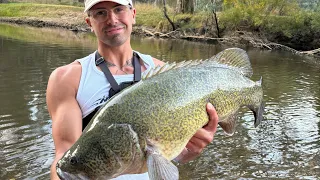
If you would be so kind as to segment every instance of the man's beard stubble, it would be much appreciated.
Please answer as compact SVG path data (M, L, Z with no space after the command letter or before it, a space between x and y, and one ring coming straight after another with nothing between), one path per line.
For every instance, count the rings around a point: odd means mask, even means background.
M115 34L111 36L106 36L108 37L104 39L103 42L108 45L114 47L119 46L123 44L127 41L128 37L127 38L125 33L121 33L119 34ZM116 26L112 25L114 26L109 26L105 27L102 29L104 33L107 33L110 29L117 28L122 28L124 32L126 30L127 30L126 26L123 24L121 24Z

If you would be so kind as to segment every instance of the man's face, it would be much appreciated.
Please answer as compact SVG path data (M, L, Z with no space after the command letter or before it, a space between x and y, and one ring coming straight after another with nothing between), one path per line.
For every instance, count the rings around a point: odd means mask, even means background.
M135 22L135 16L136 12L135 9L112 2L102 2L95 5L88 11L89 15L86 19L86 21L93 30L98 38L98 40L104 43L105 45L113 47L119 46L127 42L130 37L132 30L132 26Z

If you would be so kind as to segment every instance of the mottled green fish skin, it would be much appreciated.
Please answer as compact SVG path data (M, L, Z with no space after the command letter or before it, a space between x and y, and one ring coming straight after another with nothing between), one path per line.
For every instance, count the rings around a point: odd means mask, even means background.
M219 120L222 121L231 114L237 111L242 105L257 104L261 104L262 91L261 87L254 82L240 74L230 69L210 67L206 68L187 67L185 68L175 69L146 80L125 91L110 101L108 105L104 107L105 111L100 111L98 118L94 121L104 121L103 117L106 117L107 123L111 124L115 123L120 124L131 124L135 132L138 132L140 136L145 137L156 143L165 157L171 159L178 155L186 144L196 131L208 122L208 116L206 110L206 105L209 101L214 105L219 116Z
M146 142L148 140L157 147L160 153L166 158L171 160L179 154L196 131L208 122L208 116L206 110L206 105L209 101L214 105L219 117L219 122L227 121L229 116L236 113L240 107L247 105L251 105L258 108L262 102L262 91L261 84L253 81L231 68L206 64L202 64L194 66L189 66L173 69L144 80L124 90L109 100L106 104L97 114L86 128L84 134L70 150L70 154L75 153L81 159L87 159L82 161L86 169L81 168L81 172L91 170L86 174L97 174L113 174L125 172L119 167L130 166L134 163L137 170L144 167ZM130 135L124 135L120 133L111 135L107 129L114 124L130 124L133 131L137 133L139 143L133 146L129 139ZM104 152L105 146L113 147L113 151L117 151L115 158L111 157L101 157L102 161L97 159L97 153L108 154ZM109 160L106 166L102 160ZM121 159L122 164L116 163ZM134 153L131 147L135 147Z

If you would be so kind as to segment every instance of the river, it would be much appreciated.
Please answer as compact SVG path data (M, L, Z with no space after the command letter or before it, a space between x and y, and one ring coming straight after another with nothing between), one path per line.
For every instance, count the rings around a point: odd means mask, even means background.
M231 137L225 136L220 127L213 142L207 147L199 158L185 165L179 165L181 179L320 179L320 59L294 55L290 53L281 51L270 51L253 49L242 47L248 52L254 71L253 80L258 80L263 77L264 100L266 104L264 115L266 119L255 129L253 125L253 117L251 112L244 108L238 120L235 134ZM65 30L51 28L37 28L5 24L0 24L0 167L0 179L49 179L49 168L54 156L54 147L51 130L52 126L51 120L47 110L45 96L48 77L53 70L59 66L65 65L94 51L96 47L95 37L89 33L75 33ZM194 59L206 59L226 48L233 47L197 42L192 42L180 40L132 37L132 45L134 49L162 60L171 62Z

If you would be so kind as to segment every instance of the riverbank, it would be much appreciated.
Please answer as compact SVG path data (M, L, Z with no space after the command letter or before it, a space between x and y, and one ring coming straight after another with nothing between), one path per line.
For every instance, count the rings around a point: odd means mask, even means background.
M209 31L208 30L204 32L204 26L200 20L201 18L205 18L203 14L198 14L197 17L191 17L187 15L175 17L177 22L184 25L174 31L170 31L170 26L165 18L161 16L161 9L142 4L139 4L135 6L137 10L136 24L133 29L133 34L144 36L151 36L157 38L172 38L189 40L194 41L203 41L207 42L240 46L247 46L270 50L277 49L285 50L297 54L320 57L320 48L318 49L306 51L300 51L290 47L277 43L271 42L265 34L253 31L240 30L224 31L222 38L216 38L215 32ZM31 4L23 4L1 4L0 9L2 13L0 13L0 22L4 22L11 23L28 25L36 27L49 27L62 28L77 32L87 32L90 30L84 21L86 16L83 12L81 7L57 5ZM23 13L19 15L13 14L15 16L11 16L10 11L14 10L19 12L19 8L23 9ZM5 10L9 11L7 14L3 13ZM155 23L154 19L158 19L157 24ZM181 23L181 21L188 21L188 22Z

